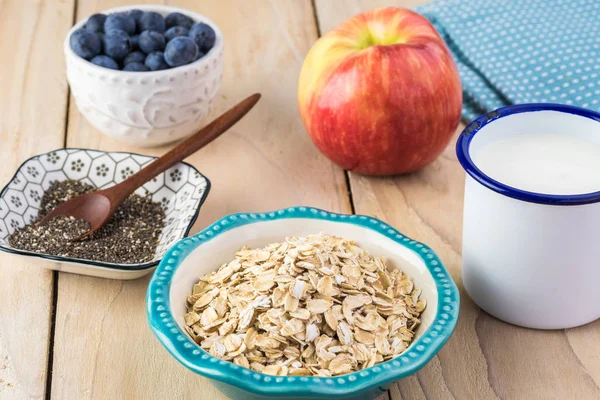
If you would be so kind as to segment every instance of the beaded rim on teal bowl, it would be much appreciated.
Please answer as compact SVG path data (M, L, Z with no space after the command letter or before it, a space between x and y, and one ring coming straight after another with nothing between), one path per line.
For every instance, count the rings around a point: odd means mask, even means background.
M353 395L385 385L415 373L434 357L450 337L457 323L460 302L458 289L443 264L433 250L424 244L410 239L386 223L368 216L337 214L310 207L293 207L265 213L242 213L229 215L217 221L198 234L181 240L168 250L153 275L147 291L147 314L150 326L159 340L172 355L187 368L206 377L220 381L254 394L270 397L292 395L299 397L326 396L335 398ZM289 218L318 219L361 226L377 232L416 253L425 264L435 283L438 294L436 314L429 328L401 355L388 361L360 371L335 377L273 376L257 372L217 358L204 351L177 325L170 308L170 288L173 276L180 264L194 249L227 231L244 225Z

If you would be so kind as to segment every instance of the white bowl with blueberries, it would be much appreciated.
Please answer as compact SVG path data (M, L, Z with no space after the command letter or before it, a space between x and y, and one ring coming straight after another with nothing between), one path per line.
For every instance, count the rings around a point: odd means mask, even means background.
M181 139L194 133L201 128L203 119L208 115L214 98L220 89L223 71L223 36L217 25L209 19L197 13L173 7L136 5L109 9L78 22L70 31L64 43L67 71L67 78L78 108L90 123L103 133L120 141L145 147L157 146Z

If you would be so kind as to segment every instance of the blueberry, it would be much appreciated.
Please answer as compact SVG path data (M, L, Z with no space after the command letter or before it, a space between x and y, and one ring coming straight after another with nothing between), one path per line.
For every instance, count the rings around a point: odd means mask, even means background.
M141 63L143 64L146 58L146 54L140 51L133 51L127 55L123 61L124 66L134 62Z
M138 45L140 49L144 52L148 54L154 51L163 51L165 47L165 40L164 35L156 31L147 30L140 33Z
M138 31L142 32L146 30L151 30L163 33L165 32L165 21L163 17L159 14L155 12L144 12L140 17L138 23Z
M168 28L179 26L190 29L194 23L193 19L181 13L177 12L173 12L166 16L165 21L167 29Z
M195 59L193 60L195 61L203 57L206 54L203 51L199 50L197 54Z
M100 13L96 13L89 17L85 25L85 29L91 32L103 32L105 20L107 19L106 15Z
M150 71L150 70L145 64L138 62L134 62L127 64L123 69L123 71L140 72Z
M112 58L108 56L104 55L98 55L91 59L91 63L106 68L117 70L119 69L119 66L117 62Z
M104 50L105 54L117 60L122 60L130 53L131 49L131 44L130 39L126 32L116 29L108 31L105 35L104 40Z
M75 53L79 56L85 59L89 60L100 53L102 49L102 46L99 38L96 34L83 29L79 29L72 34L69 40L70 46Z
M104 33L101 32L97 32L95 33L99 40L100 40L101 48L100 54L104 53Z
M139 47L139 34L135 34L130 36L131 45L132 49L138 49Z
M145 60L145 65L152 71L168 69L169 65L165 62L164 53L159 51L156 51L149 54L148 55Z
M176 37L167 44L165 52L165 61L172 67L182 66L195 60L198 52L198 47L192 39L188 37Z
M115 13L109 15L106 19L104 25L104 32L106 33L112 30L118 29L123 31L129 35L134 34L136 29L136 24L134 18L130 15L126 13Z
M193 39L197 44L199 49L205 53L209 51L213 47L216 40L216 35L213 29L208 25L204 23L197 23L192 26L189 32L189 37Z
M136 23L138 22L140 18L143 13L141 10L137 9L132 9L127 12L127 14L129 14L136 22Z
M166 31L165 36L166 40L169 41L176 37L181 36L188 36L189 30L186 28L182 26L173 26Z

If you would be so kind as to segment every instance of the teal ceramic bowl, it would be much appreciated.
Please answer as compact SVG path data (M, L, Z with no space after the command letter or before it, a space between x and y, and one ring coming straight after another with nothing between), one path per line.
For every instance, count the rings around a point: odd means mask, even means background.
M391 226L379 220L365 216L336 214L309 207L294 207L267 213L235 214L222 218L198 234L180 241L168 250L152 277L147 294L147 314L152 331L173 357L189 369L209 379L221 392L234 399L246 400L269 399L371 399L385 392L393 382L415 373L434 357L452 334L457 322L459 310L459 294L456 286L437 255L428 247L403 235ZM300 236L322 232L354 240L372 254L385 257L391 267L403 269L422 291L421 297L427 300L427 307L421 317L422 324L418 329L413 342L406 351L396 358L358 372L329 378L317 377L272 376L256 372L216 358L201 349L184 331L185 300L200 276L215 270L222 264L233 259L234 255L242 246L261 247L269 243L280 242L287 236Z

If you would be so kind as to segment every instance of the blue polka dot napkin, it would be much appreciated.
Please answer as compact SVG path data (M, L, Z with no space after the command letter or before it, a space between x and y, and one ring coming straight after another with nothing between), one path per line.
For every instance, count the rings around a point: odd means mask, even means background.
M600 0L440 0L415 9L430 20L447 43L455 58L463 86L463 119L470 120L488 111L511 104L545 102L575 105L600 111Z

